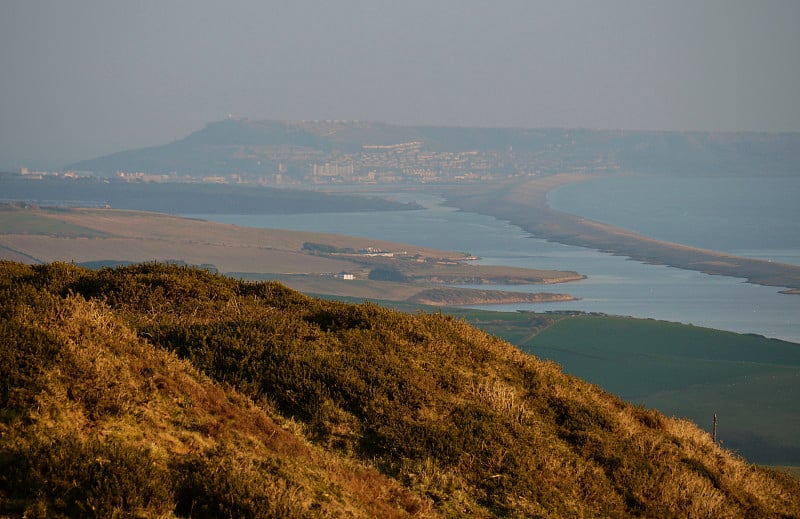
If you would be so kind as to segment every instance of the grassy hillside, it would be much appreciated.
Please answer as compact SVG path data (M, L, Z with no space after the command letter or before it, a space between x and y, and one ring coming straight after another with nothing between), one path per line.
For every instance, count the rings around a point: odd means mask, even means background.
M741 334L678 323L639 318L566 313L504 312L451 307L440 309L445 313L465 320L472 325L501 338L540 358L552 360L562 366L564 371L594 384L628 401L656 409L668 415L688 418L710 433L715 412L719 418L718 437L722 444L758 464L800 466L800 345L750 334ZM438 311L435 307L375 299L378 304L413 313L420 311ZM364 297L336 298L355 303L364 302Z
M800 517L800 482L788 475L751 465L718 446L693 424L632 405L562 372L556 364L539 360L456 319L439 314L408 315L371 304L355 305L309 298L275 283L247 283L193 269L150 264L94 272L63 264L32 266L3 262L0 271L0 515L59 516L298 517L456 517L460 516L563 517Z

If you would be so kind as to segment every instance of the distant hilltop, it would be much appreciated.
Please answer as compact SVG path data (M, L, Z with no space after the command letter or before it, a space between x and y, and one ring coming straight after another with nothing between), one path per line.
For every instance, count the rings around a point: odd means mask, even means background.
M597 172L618 170L648 173L698 175L793 175L800 172L800 133L718 133L568 129L478 128L422 126L401 126L374 122L334 120L294 121L254 120L231 118L211 123L182 139L159 146L124 151L68 165L65 169L90 172L102 176L121 176L134 179L149 175L257 182L268 184L317 183L364 183L480 181L512 176L545 174L569 171Z

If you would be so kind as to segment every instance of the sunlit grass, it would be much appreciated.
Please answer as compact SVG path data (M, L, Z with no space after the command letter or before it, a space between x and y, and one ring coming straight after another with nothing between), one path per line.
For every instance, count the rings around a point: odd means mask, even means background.
M356 305L307 297L275 283L246 283L192 268L151 264L91 271L64 264L32 266L0 262L0 392L4 402L0 422L0 515L22 516L82 515L107 516L275 517L640 516L792 516L800 507L800 482L783 473L759 469L721 447L696 426L626 402L563 372L557 364L537 359L451 315L395 312L371 303Z

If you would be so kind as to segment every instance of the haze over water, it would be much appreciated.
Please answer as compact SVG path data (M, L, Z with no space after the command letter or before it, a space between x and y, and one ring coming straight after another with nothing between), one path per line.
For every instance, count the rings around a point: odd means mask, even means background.
M630 177L625 176L600 179L567 185L550 192L547 199L553 208L629 229L653 238L749 257L800 265L800 177L739 178L702 178L646 176Z
M437 197L418 193L394 193L393 197L402 201L415 200L425 206L425 210L398 212L313 214L291 215L189 215L210 220L256 227L289 229L353 235L443 249L468 252L480 257L480 263L549 269L575 270L589 277L584 281L554 285L480 287L523 291L568 293L582 299L568 302L478 306L488 310L517 311L575 310L667 320L744 333L753 333L800 343L800 296L781 295L778 288L752 285L741 279L707 274L657 265L649 265L589 249L569 246L532 238L519 228L491 217L462 212L443 206ZM780 249L782 258L800 258L800 247ZM767 249L751 249L751 255L763 254ZM568 210L562 198L559 208ZM785 231L792 232L790 225L782 227ZM753 239L748 242L750 247L758 241ZM771 237L765 244L774 244Z

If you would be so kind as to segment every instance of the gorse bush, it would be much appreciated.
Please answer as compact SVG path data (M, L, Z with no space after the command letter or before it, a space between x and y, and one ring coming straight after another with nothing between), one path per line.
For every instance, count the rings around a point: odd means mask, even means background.
M301 489L293 485L280 475L280 468L268 460L254 461L239 454L221 449L216 449L201 456L190 457L178 467L179 476L177 486L175 512L180 516L199 518L228 518L233 519L245 517L257 519L276 518L301 518L321 516L320 509L311 506Z
M5 422L21 415L34 404L36 395L42 390L43 385L40 379L45 371L58 361L63 345L51 333L17 322L4 320L0 322L0 407L0 420Z
M0 452L0 484L3 491L4 504L0 509L0 513L21 515L27 511L29 515L45 517L61 516L78 517L109 517L123 513L158 515L166 513L174 507L169 474L155 463L148 452L114 441L84 440L72 434L61 437L35 438L27 444L16 448L5 447Z
M310 298L272 282L247 283L193 268L150 264L90 271L63 264L32 266L0 264L0 394L3 406L0 416L0 515L172 515L192 517L437 516L582 517L799 517L800 484L793 478L756 467L722 449L696 427L626 403L460 321L440 314L406 314L369 304L354 305Z

